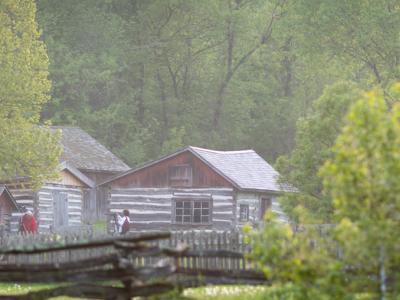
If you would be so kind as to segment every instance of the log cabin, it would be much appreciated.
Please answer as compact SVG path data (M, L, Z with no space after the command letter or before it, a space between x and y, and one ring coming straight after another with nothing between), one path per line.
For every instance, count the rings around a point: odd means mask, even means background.
M278 172L253 150L231 151L218 151L189 146L176 152L114 177L99 185L108 189L109 217L109 231L113 230L113 215L125 209L130 210L131 222L131 230L176 230L199 229L227 230L241 227L245 224L256 226L262 219L267 210L272 210L283 223L288 221L277 200L278 195L287 192L295 192L295 188L278 183Z
M97 185L118 174L128 171L130 167L90 135L79 127L61 126L51 126L52 130L61 130L61 143L63 150L60 160L62 162L68 162L68 164L73 166ZM107 208L107 195L102 187L95 187L84 190L83 212L85 221L93 222L97 220L104 219Z
M83 194L85 189L91 189L95 187L95 183L72 165L66 162L62 162L59 168L59 179L46 181L39 189L35 190L32 189L29 178L25 177L19 177L5 182L10 192L13 196L18 206L23 206L32 211L38 223L38 228L39 232L45 232L61 230L73 226L80 226L83 222ZM14 212L10 222L10 231L15 233L18 229L18 222L23 212Z
M9 190L6 185L0 185L0 221L1 233L10 231L10 226L11 218L13 213L18 213L19 211L19 207L16 201Z
M94 221L98 219L105 218L107 194L103 193L101 188L97 188L96 184L129 169L127 165L96 140L87 133L78 127L60 126L52 126L51 130L61 130L61 141L62 153L60 159L60 167L59 180L47 181L39 190L33 191L28 178L23 176L4 181L19 205L24 205L33 212L39 223L39 231L42 232L75 226ZM10 227L12 231L16 231L21 213L16 212L11 216Z

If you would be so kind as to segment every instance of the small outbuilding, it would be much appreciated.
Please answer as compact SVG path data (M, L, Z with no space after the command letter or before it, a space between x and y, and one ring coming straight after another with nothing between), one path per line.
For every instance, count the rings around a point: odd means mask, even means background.
M57 230L64 229L70 226L80 226L83 222L83 196L84 190L95 188L94 182L69 163L63 161L59 168L59 179L45 182L39 189L34 191L31 187L29 178L25 177L15 178L6 182L9 191L19 206L25 206L28 210L32 211L38 223L39 232L47 232L53 230ZM18 221L22 213L20 212L14 212L10 223L11 231L18 231Z
M273 210L282 222L287 222L286 216L282 211L276 197L286 192L295 192L294 188L278 183L278 172L253 150L231 151L217 151L190 146L114 177L99 185L108 189L109 217L110 231L113 227L113 220L112 215L125 209L129 209L132 222L131 230L168 230L207 229L226 230L240 227L245 224L255 225L260 221L267 210Z
M90 135L78 127L62 126L52 126L51 130L61 131L61 141L62 153L60 159L59 180L48 181L38 190L33 191L30 182L30 178L25 177L11 178L1 183L7 184L8 189L18 205L23 205L34 213L39 225L39 231L43 232L63 228L68 231L68 227L75 226L105 218L107 206L107 197L102 188L96 188L97 184L130 169L126 164ZM12 215L10 223L12 231L16 231L18 227L18 220L21 214L17 212Z
M6 185L0 185L0 221L1 231L9 231L10 229L10 225L12 214L15 213L19 212L19 208L17 203L16 201L8 189Z
M69 165L74 167L83 174L95 183L95 185L101 183L118 174L128 171L131 168L98 141L85 131L78 127L62 126L51 126L52 130L61 130L61 143L63 151L60 158L60 162L68 162ZM102 188L93 187L84 191L84 196L85 200L83 203L84 220L88 221L93 221L105 218L105 214L107 209L107 197Z

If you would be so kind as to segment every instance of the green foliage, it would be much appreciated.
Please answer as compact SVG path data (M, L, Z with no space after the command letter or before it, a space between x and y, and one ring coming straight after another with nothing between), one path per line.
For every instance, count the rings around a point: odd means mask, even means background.
M84 128L132 165L151 159L182 145L193 144L200 146L230 149L237 149L251 147L270 160L291 149L295 122L306 106L307 98L318 95L314 88L329 77L310 71L309 65L295 58L294 45L278 26L286 17L287 7L285 1L142 1L90 0L82 1L40 0L38 15L50 56L50 76L53 81L52 100L42 115L43 119L50 119L56 124L74 124ZM297 78L308 78L307 84L301 84Z
M333 85L325 89L323 95L314 102L307 117L300 119L297 124L296 140L296 144L290 156L281 156L278 160L276 165L282 176L283 181L289 182L299 189L301 193L294 195L287 195L282 197L282 205L288 213L294 220L299 220L295 210L299 205L308 209L314 215L314 222L329 222L332 214L332 204L330 198L322 194L322 181L317 174L319 169L327 159L331 158L332 154L331 148L340 132L344 122L344 117L349 107L360 95L360 90L356 88L355 84L344 82L340 82Z
M347 116L345 125L334 146L330 159L325 163L320 172L324 179L324 193L333 199L334 219L338 224L328 235L319 233L315 225L302 226L300 232L295 232L287 225L276 223L273 216L267 214L263 230L254 234L252 238L253 250L251 257L271 280L283 288L277 291L276 298L305 299L375 299L379 298L396 299L399 283L400 248L396 236L400 228L399 213L400 209L399 184L397 178L400 171L400 162L398 154L400 139L400 106L397 102L392 108L388 107L381 92L374 91L366 94L352 106ZM396 85L392 91L392 95L400 95L400 85ZM301 219L300 224L308 224L307 220Z
M52 98L42 115L43 120L51 120L56 124L69 124L81 126L129 163L135 165L156 157L176 147L189 144L214 148L234 149L253 148L270 162L295 148L296 123L299 118L307 118L311 103L322 95L324 88L332 83L351 80L364 89L378 82L389 96L388 84L399 78L399 50L398 46L399 8L393 0L377 1L312 1L206 0L202 1L160 0L139 1L121 0L38 0L38 19L50 57L50 76L53 82ZM319 210L317 198L304 194L301 202ZM329 202L318 214L326 217Z
M324 177L324 184L328 193L332 196L335 207L335 218L339 221L338 232L338 239L346 248L345 259L363 268L367 274L375 272L381 268L385 268L387 276L391 276L391 281L387 281L395 286L398 282L398 267L400 263L400 246L395 237L400 228L399 212L400 208L399 184L397 178L400 171L399 149L400 143L400 104L395 104L392 108L388 107L381 92L374 91L367 94L355 104L348 116L348 122L334 148L334 157L326 163L321 172Z
M40 37L35 20L36 7L34 1L25 0L21 1L5 0L0 3L0 42L2 46L0 50L0 101L1 105L0 118L0 178L4 180L18 176L26 176L31 178L34 187L39 185L46 179L57 176L56 169L60 152L57 142L59 137L42 127L37 127L42 106L49 100L50 82L48 78L48 60L44 43L40 41Z
M249 258L255 261L260 269L264 272L265 276L273 282L278 288L268 294L273 299L345 299L346 295L346 291L342 288L344 278L340 272L345 265L335 261L334 253L329 246L330 239L323 239L318 233L318 228L314 226L303 227L303 231L294 233L292 228L277 221L272 214L265 215L265 224L263 230L252 234L252 240L253 250Z
M295 28L308 36L301 40L302 46L311 54L317 56L321 53L328 53L331 61L338 61L343 67L343 71L347 70L353 74L351 79L369 84L378 84L385 89L400 78L398 59L400 55L398 30L400 23L400 8L397 1L389 0L376 1L370 0L365 1L359 0L328 1L320 0L311 1L307 0L295 1L293 8L297 13L295 20L299 26Z

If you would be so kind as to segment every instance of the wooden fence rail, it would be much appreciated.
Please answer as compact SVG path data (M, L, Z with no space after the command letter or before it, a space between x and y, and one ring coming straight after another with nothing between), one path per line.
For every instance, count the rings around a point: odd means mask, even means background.
M129 236L107 237L100 239L63 244L33 244L28 247L10 248L0 250L0 254L4 256L3 261L0 265L0 282L68 282L74 285L15 296L0 296L0 299L44 299L61 295L101 299L130 299L134 296L146 296L164 292L176 288L209 284L234 284L238 283L255 284L265 284L269 283L261 273L248 267L243 253L227 249L232 248L238 249L240 245L240 235L236 233L211 233L209 238L203 233L198 234L203 238L198 239L195 233L154 233L152 234L138 234ZM109 282L121 281L123 287L110 286ZM66 253L70 254L61 260L57 257ZM31 237L31 241L36 240L40 237ZM189 241L195 246L188 248ZM10 257L14 257L15 262L11 263Z
M12 251L5 251L0 250L0 265L15 264L27 264L31 263L40 264L63 263L92 258L115 253L116 249L114 244L108 243L108 240L113 240L113 236L102 233L84 232L71 234L67 233L63 235L57 234L34 235L26 236L17 235L4 237L0 239L0 243L1 249L12 249ZM162 248L176 248L189 247L192 251L223 250L245 254L249 252L250 248L244 241L242 234L236 231L230 232L204 231L179 231L168 233L169 238L155 240L150 243L152 246ZM227 255L223 257L212 257L190 256L188 252L188 256L176 258L176 263L182 267L196 269L196 268L223 269L247 269L252 267L242 257L231 257ZM143 266L156 263L161 259L155 255L151 256L143 256L137 255L134 262L136 266ZM136 236L141 236L144 234L139 232L131 234L129 238ZM89 241L97 241L83 247L79 245ZM99 240L104 244L100 245ZM58 251L53 250L58 247ZM47 250L43 248L53 249Z

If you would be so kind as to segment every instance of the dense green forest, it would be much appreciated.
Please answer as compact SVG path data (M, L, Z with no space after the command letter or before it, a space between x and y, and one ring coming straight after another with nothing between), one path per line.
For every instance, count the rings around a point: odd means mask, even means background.
M0 0L0 180L22 176L31 178L34 189L50 178L57 178L60 152L59 134L48 130L48 124L81 126L132 166L136 165L187 144L219 149L253 148L277 168L283 181L296 187L298 192L281 195L280 203L290 218L290 224L281 224L269 210L256 230L245 224L243 232L252 251L247 258L262 271L271 284L261 299L399 299L400 244L397 237L400 230L400 154L400 0L191 0Z
M92 134L132 166L188 144L220 149L253 148L272 163L278 156L289 153L295 146L296 122L309 114L314 100L320 97L325 87L341 80L349 80L364 88L379 85L385 88L391 81L399 78L399 57L398 30L400 22L398 1L343 1L305 0L295 1L273 0L269 1L223 0L186 1L94 0L37 0L37 20L47 47L50 61L51 98L42 115L42 120L50 120L55 124L80 126Z
M394 102L389 87L400 78L400 49L398 29L400 25L400 3L395 0L374 1L348 0L339 1L311 0L217 0L192 1L166 0L37 0L37 21L46 45L50 62L49 71L52 84L51 97L42 114L42 120L58 125L76 125L86 130L132 166L154 158L188 144L217 149L234 149L253 148L271 163L275 163L283 178L304 192L294 197L289 195L283 203L292 218L296 215L294 208L300 204L312 210L321 222L329 221L332 212L331 199L323 195L322 182L318 175L318 170L326 159L331 158L331 148L342 127L343 118L349 106L366 90L379 87L384 93L387 103Z

